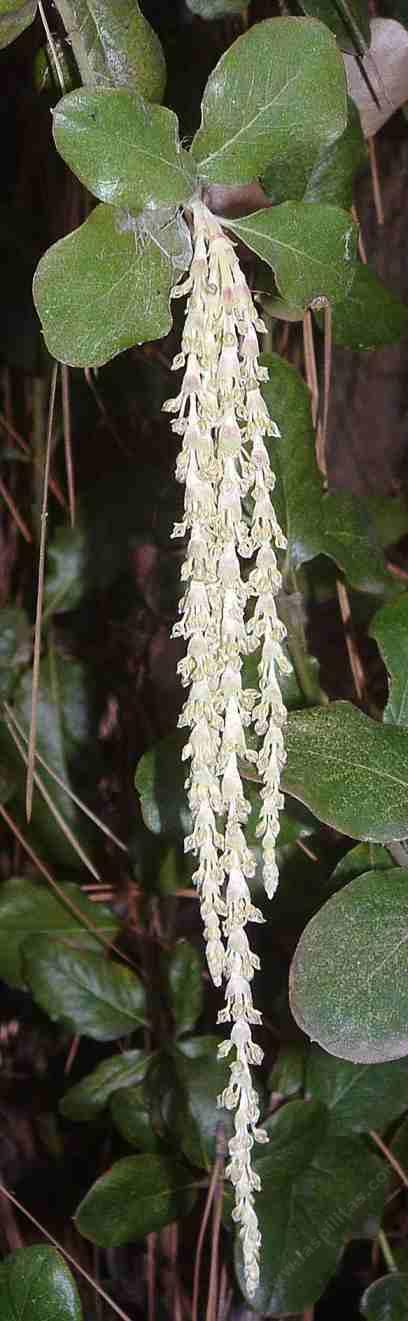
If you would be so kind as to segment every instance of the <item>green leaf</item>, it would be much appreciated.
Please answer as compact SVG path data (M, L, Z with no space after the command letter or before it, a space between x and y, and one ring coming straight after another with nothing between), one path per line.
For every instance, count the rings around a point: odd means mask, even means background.
M233 16L242 12L247 6L247 0L186 0L187 8L195 15L205 20L211 20Z
M41 663L37 707L37 751L64 782L70 784L69 762L80 755L89 737L86 679L82 664L61 656L51 648ZM35 789L32 821L34 838L48 847L54 860L72 868L84 865L51 814L38 789ZM52 779L42 766L38 765L38 772L55 805L79 840L88 842L89 832L71 799ZM30 727L32 675L31 670L24 673L14 693L13 709L26 735ZM21 760L19 768L18 797L20 812L24 809L26 768Z
M305 1066L306 1054L304 1042L291 1042L280 1046L277 1057L268 1078L268 1090L274 1095L280 1098L289 1099L302 1089L304 1085Z
M44 590L44 620L48 619L56 613L63 613L76 609L86 590L86 565L87 557L85 532L78 524L75 528L60 526L56 531L47 551L47 563Z
M370 26L368 8L364 0L336 0L335 4L332 0L299 0L300 6L305 14L321 20L335 35L341 48L353 54L363 55L370 44Z
M0 0L0 50L6 47L12 42L22 33L27 29L34 20L37 9L37 0Z
M118 931L119 923L107 907L89 900L78 885L68 883L61 886L61 900L45 885L25 879L13 878L0 885L0 977L11 986L25 987L23 964L23 944L34 936L43 935L50 943L61 934L74 946L100 952L101 946L97 939L80 920L80 913L108 941L114 941ZM77 919L63 901L63 896L79 910Z
M337 1058L314 1046L308 1056L306 1070L306 1092L312 1099L322 1102L329 1111L329 1133L344 1134L374 1130L381 1131L406 1110L406 1098L408 1078L408 1059L389 1062L381 1065L364 1065Z
M70 168L92 193L103 202L137 211L147 206L179 204L187 200L193 192L195 176L189 165L189 154L182 150L179 142L177 117L171 110L147 104L141 96L123 89L95 89L79 88L61 99L54 111L53 130L57 149Z
M269 169L282 178L286 174L284 197L302 196L311 169L323 147L341 134L346 126L346 86L343 66L334 38L323 25L312 20L275 18L254 25L227 50L210 75L203 97L201 126L195 136L191 150L202 177L212 183L235 184L249 182Z
M255 1161L255 1168L261 1179L261 1191L257 1194L256 1207L262 1238L259 1287L251 1304L255 1310L267 1314L302 1312L317 1300L335 1269L340 1253L348 1234L365 1228L367 1217L373 1217L372 1229L380 1219L389 1177L386 1168L364 1145L360 1138L326 1137L324 1108L318 1103L293 1100L287 1103L266 1123L269 1139L266 1154ZM238 1240L236 1254L238 1279L244 1292L241 1250Z
M389 699L384 712L384 719L387 723L408 726L408 593L404 593L401 597L385 606L375 615L370 627L370 636L374 637L379 647L382 658L387 669L390 681Z
M361 1314L369 1321L405 1321L408 1314L408 1273L397 1272L388 1275L374 1282L365 1292L361 1301Z
M361 127L359 114L352 101L348 98L348 122L344 132L335 142L324 148L320 156L316 161L309 177L303 199L306 202L320 203L325 202L340 206L346 210L351 210L353 199L353 188L355 177L367 160L367 149Z
M263 209L241 220L228 220L228 227L252 250L272 267L278 287L283 299L297 308L306 308L313 302L322 298L330 302L343 298L351 287L355 273L357 231L356 226L348 213L335 206L302 202L287 202L279 206Z
M101 1041L109 1041L131 1033L146 1022L145 993L139 978L126 966L109 961L99 954L79 952L60 940L51 945L47 937L36 936L24 948L24 965L26 977L36 1003L54 1021L61 1022L74 1032Z
M169 1063L169 1090L164 1109L169 1133L175 1136L183 1154L192 1165L211 1170L215 1157L217 1132L222 1124L227 1141L232 1135L232 1125L230 1113L217 1107L217 1098L228 1085L230 1078L228 1060L218 1058L217 1053L220 1037L205 1038L206 1050L192 1056L184 1052L184 1043L180 1043L179 1049L173 1051Z
M203 1001L202 968L202 962L195 948L186 940L179 940L169 958L167 966L168 1000L176 1025L176 1035L179 1036L193 1029L202 1011Z
M171 838L188 835L191 828L191 818L184 787L186 768L182 760L182 748L186 739L178 732L157 742L143 755L138 764L135 777L135 785L139 795L142 814L145 825L154 834L162 834Z
M142 13L137 0L99 0L58 0L58 8L67 31L83 82L88 85L102 84L137 89L148 101L162 101L166 79L165 61L159 38Z
M83 1313L75 1282L71 1273L60 1254L53 1247L35 1245L30 1247L21 1249L6 1257L0 1265L0 1312L2 1321L82 1321Z
M277 424L281 433L281 441L268 440L268 450L277 481L276 491L278 515L288 538L287 566L296 569L302 564L322 553L331 558L346 575L351 585L358 590L381 593L387 580L384 558L369 516L351 494L339 491L325 492L315 455L315 440L308 388L297 371L278 354L262 354L261 362L268 368L269 378L261 389L271 417Z
M135 227L111 207L99 205L79 228L49 249L41 259L34 279L33 290L35 304L42 323L47 347L54 357L73 366L100 366L130 346L167 335L171 325L169 302L170 290L175 278L172 263L158 240L151 238L143 242Z
M376 870L388 870L391 864L389 852L381 845L362 843L348 850L336 866L331 877L332 882L344 884L372 868Z
M117 1090L131 1087L144 1079L151 1057L141 1050L124 1051L100 1062L92 1072L75 1085L71 1087L59 1103L60 1112L65 1118L77 1121L85 1121L92 1120L103 1110Z
M386 287L372 269L366 265L358 263L355 268L354 280L345 297L332 301L332 332L334 343L341 347L359 351L375 349L399 342L402 337L408 335L408 309L391 290ZM318 315L319 325L322 319Z
M405 838L408 834L408 735L402 730L383 726L365 715L347 702L334 702L326 706L290 712L285 733L287 760L282 779L284 790L309 808L318 819L349 836L379 843ZM185 768L180 757L184 740L179 733L156 742L140 760L136 774L136 786L139 791L144 822L153 833L178 838L189 833L191 825L184 785Z
M384 495L371 493L364 496L364 502L375 525L380 543L385 548L397 543L400 539L408 533L408 507L405 497L401 495L393 496L389 494Z
M17 607L6 607L0 610L0 699L8 700L11 696L19 674L19 670L27 664L30 658L31 646L31 632L26 614L23 610Z
M114 1125L128 1144L148 1153L158 1152L162 1147L160 1139L155 1133L152 1123L149 1089L147 1085L141 1085L122 1088L115 1092L111 1104L111 1112Z
M346 1060L369 1064L398 1059L408 1053L408 873L399 867L380 872L371 871L357 878L327 901L306 927L296 949L291 968L290 981L291 1008L298 1025L328 1052Z
M116 1162L108 1172L96 1181L80 1204L76 1214L76 1225L81 1233L99 1246L112 1248L138 1239L151 1232L155 1232L190 1212L196 1197L194 1178L190 1171L172 1159L153 1154L128 1157Z
M408 834L408 735L405 730L379 724L346 702L334 702L327 706L290 713L285 736L287 760L282 779L283 788L306 805L322 821L353 838L381 843L405 838Z

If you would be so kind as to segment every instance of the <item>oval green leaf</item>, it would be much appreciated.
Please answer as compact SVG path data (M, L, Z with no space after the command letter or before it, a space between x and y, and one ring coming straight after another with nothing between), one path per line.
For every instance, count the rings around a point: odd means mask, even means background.
M371 871L357 878L329 900L309 922L297 946L290 971L290 1000L292 1012L302 1030L331 1054L347 1060L367 1064L399 1059L408 1053L408 872L397 867L383 872Z
M91 1120L102 1111L116 1091L130 1087L141 1082L145 1076L151 1058L144 1051L136 1050L125 1051L100 1062L91 1074L87 1075L77 1084L71 1087L59 1103L60 1112L66 1118L76 1121L86 1121Z
M190 1212L196 1197L196 1183L191 1171L169 1158L153 1154L128 1157L116 1162L108 1172L96 1181L80 1204L76 1214L76 1223L80 1233L99 1246L111 1248L139 1239L151 1232L155 1232Z
M349 214L337 207L326 204L312 204L304 202L287 202L279 206L263 209L241 220L228 220L228 227L251 249L272 267L278 287L283 299L294 307L305 309L316 300L323 299L332 302L345 296L352 284L356 267L356 251L357 229Z
M316 21L288 18L275 18L254 25L227 50L211 74L204 93L202 108L202 123L193 141L191 151L202 177L213 183L234 184L250 182L268 169L286 179L283 197L302 197L310 171L322 148L342 133L347 123L345 71L334 38L323 25Z
M70 39L83 82L87 85L110 85L135 89L149 101L162 101L166 79L166 70L163 52L159 38L141 11L138 0L98 0L97 0L58 0L59 11Z
M35 305L42 324L47 347L54 357L73 366L100 366L134 344L162 337L167 334L171 326L169 298L174 276L172 263L158 240L151 237L142 241L133 227L126 228L120 214L110 207L100 204L91 214L81 227L52 246L41 259L34 278L33 291Z
M341 347L361 351L368 351L399 342L408 332L408 308L391 290L386 287L373 270L366 265L357 263L353 283L345 297L332 303L332 331L334 343Z
M338 0L335 6L331 0L300 0L300 6L305 14L321 20L335 35L342 49L354 55L361 55L366 52L370 43L370 27L368 6L365 0Z
M149 1091L145 1085L122 1088L115 1092L111 1104L111 1112L114 1125L128 1144L146 1153L153 1153L161 1150L162 1144L153 1127Z
M408 593L404 593L401 597L383 607L375 616L370 626L370 634L376 640L389 675L390 685L389 698L384 713L384 722L408 726Z
M20 1249L4 1260L0 1266L0 1313L2 1321L82 1321L83 1313L77 1289L72 1275L59 1253L52 1247L36 1245L31 1247Z
M169 958L167 965L168 1001L175 1021L177 1037L193 1029L202 1011L203 1004L202 963L197 950L186 940L179 940Z
M69 883L61 885L61 899L45 885L22 878L12 878L0 886L0 977L10 985L24 988L25 982L23 962L24 956L23 947L25 942L35 936L42 935L51 942L62 935L73 946L100 952L101 948L97 935L93 936L89 928L90 923L106 941L114 941L120 925L110 910L103 905L93 903L82 891L79 885ZM77 917L64 903L64 895L68 904L75 906ZM81 924L81 913L88 925Z
M318 1103L293 1100L287 1103L266 1124L269 1140L265 1155L256 1160L255 1167L261 1179L261 1191L257 1194L256 1207L262 1238L259 1286L250 1306L265 1315L302 1313L318 1299L335 1269L339 1255L349 1234L363 1229L370 1215L373 1231L380 1220L389 1179L388 1171L375 1155L366 1149L360 1138L326 1137L324 1108ZM239 1239L236 1248L236 1263L239 1282L245 1294Z
M145 994L141 982L131 970L123 965L109 961L101 955L80 952L59 941L50 945L48 938L40 936L29 941L24 950L24 971L35 1001L53 1021L61 1022L74 1032L101 1041L109 1041L131 1033L146 1022Z
M287 760L282 779L284 789L307 806L322 821L353 838L381 843L404 839L408 834L408 732L404 729L379 724L346 702L334 702L327 706L290 713L285 736Z
M14 41L34 20L37 9L37 0L0 0L0 49L4 48Z
M277 354L263 354L261 360L268 370L268 380L261 387L271 418L278 424L282 440L267 439L271 463L277 480L275 494L279 519L288 539L287 563L294 569L321 553L330 557L346 575L350 584L358 590L381 593L387 580L384 557L374 526L364 507L348 492L326 491L316 460L314 427L312 422L310 391L297 370Z
M58 527L47 549L47 564L44 588L44 606L43 619L47 620L55 613L63 613L76 609L86 591L87 548L84 530L78 525L74 528L63 526Z
M140 212L145 206L177 205L187 200L194 190L194 170L189 167L189 154L182 150L179 140L177 116L171 110L147 104L141 96L123 89L97 89L79 88L61 99L54 111L53 130L57 149L70 168L92 193L103 202Z
M379 1279L366 1290L361 1301L361 1312L366 1321L406 1321L408 1314L408 1273L397 1272Z
M348 1060L339 1059L314 1046L307 1057L305 1088L308 1095L324 1104L329 1112L328 1132L337 1133L368 1132L371 1128L380 1132L401 1115L406 1108L406 1100L408 1080L408 1059L396 1060L379 1065L366 1064L356 1064Z

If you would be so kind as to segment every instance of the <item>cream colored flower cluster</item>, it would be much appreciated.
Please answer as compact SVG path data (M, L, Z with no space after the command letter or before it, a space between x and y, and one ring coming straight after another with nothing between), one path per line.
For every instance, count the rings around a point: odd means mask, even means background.
M260 1109L249 1066L262 1062L262 1049L252 1041L251 1025L261 1023L261 1015L253 1006L251 983L260 961L250 948L245 924L264 920L252 901L248 881L255 873L255 859L244 838L249 809L240 773L240 761L254 761L263 784L258 834L262 841L266 891L272 897L278 881L275 845L283 799L278 786L285 758L282 729L286 716L276 672L290 669L281 646L286 632L276 612L276 596L281 584L274 548L286 546L270 500L274 482L264 437L280 435L266 408L259 387L268 374L259 364L258 333L264 332L234 247L208 209L199 201L193 203L194 248L189 277L172 291L174 296L188 295L181 353L174 359L173 369L185 369L180 394L163 406L177 415L171 426L183 439L175 475L185 486L184 521L174 528L174 535L189 537L182 575L186 587L174 633L186 639L186 655L179 665L182 684L190 689L179 723L190 731L183 755L191 764L186 785L194 828L184 844L199 860L193 879L199 891L210 973L217 987L226 980L226 1007L219 1013L218 1022L232 1022L231 1039L220 1046L221 1056L234 1051L229 1084L218 1103L235 1111L235 1132L229 1144L230 1161L226 1171L235 1188L234 1218L239 1224L248 1293L254 1293L258 1284L260 1237L253 1196L260 1183L250 1161L254 1141L267 1141L265 1132L257 1127ZM242 662L244 656L260 647L258 690L242 688ZM259 751L247 746L247 730L259 735Z

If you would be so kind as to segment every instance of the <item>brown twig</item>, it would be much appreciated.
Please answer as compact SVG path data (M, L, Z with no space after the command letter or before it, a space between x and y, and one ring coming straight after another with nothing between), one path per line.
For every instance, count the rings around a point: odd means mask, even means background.
M30 457L36 466L36 461L33 459L32 452L28 443L20 434L8 420L2 412L0 412L0 425L4 430L16 443L25 454ZM65 499L58 483L54 478L50 476L49 485L50 489L53 493L63 509L67 508Z
M367 141L373 192L373 197L377 222L379 226L383 226L385 217L384 212L376 151L375 141L373 137L369 137Z
M313 334L311 312L307 309L303 321L303 339L304 357L306 378L311 397L311 406L313 426L316 427L319 404L319 391L317 371Z
M194 1268L193 1288L192 1311L192 1321L198 1321L198 1304L199 1296L200 1274L204 1240L208 1222L220 1175L223 1169L224 1158L223 1154L216 1156L207 1193L207 1196L197 1242L196 1254Z
M358 227L358 249L361 260L363 264L367 264L367 256L364 242L361 227L361 225L354 202L351 209L352 216L354 220Z
M69 367L65 363L61 367L62 397L62 409L65 459L71 528L75 527L75 516L76 508L74 470L72 452L72 440L71 419L70 396Z
M10 494L2 479L0 479L0 493L2 496L16 525L27 542L28 544L32 543L32 535L25 521L19 511L12 496Z
M2 1195L23 1214L60 1253L87 1282L123 1321L131 1321L129 1315L122 1310L109 1296L105 1291L85 1269L80 1264L48 1231L27 1209L4 1185L0 1183L0 1194Z
M363 702L366 687L365 674L354 634L350 603L346 586L340 579L336 579L336 587L339 604L340 612L344 628L344 634L357 700Z
M206 1321L217 1321L218 1309L217 1305L218 1293L218 1270L219 1248L223 1202L224 1168L226 1145L223 1125L219 1124L217 1133L216 1158L220 1162L219 1171L213 1202L213 1221L211 1243L211 1254L208 1295L206 1315Z
M148 1321L155 1321L156 1310L155 1306L156 1262L157 1234L153 1232L147 1235L147 1287Z
M51 445L56 391L58 367L55 363L52 374L49 407L41 516L41 527L38 572L38 580L33 659L32 682L31 715L28 751L26 786L26 814L28 823L31 818L34 780L36 739L37 725L37 710L41 645L42 613L44 582L46 539L48 491L51 453Z
M68 897L62 888L57 883L46 865L33 849L4 805L0 803L0 813L8 827L18 840L26 854L30 857L36 867L44 876L62 903L75 917L109 953L114 952L123 961L138 972L132 959L121 950L112 942L105 939L100 930L91 923L85 915Z
M379 1149L397 1174L404 1186L408 1189L408 1176L396 1157L376 1131L370 1130L370 1136Z

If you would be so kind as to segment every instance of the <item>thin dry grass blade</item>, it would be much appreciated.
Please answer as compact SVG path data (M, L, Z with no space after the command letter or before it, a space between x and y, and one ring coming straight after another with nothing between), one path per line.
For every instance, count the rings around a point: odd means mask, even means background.
M7 825L35 866L43 875L62 903L109 953L113 952L117 954L119 958L138 973L139 971L131 958L122 951L111 941L107 940L97 928L85 916L69 898L56 881L43 861L33 849L4 805L0 803L0 813Z
M75 834L71 829L65 819L56 806L51 796L48 792L38 772L34 768L33 773L33 781L37 787L51 814L64 835L84 864L97 881L100 882L101 878L97 869L77 839ZM6 716L6 725L24 763L28 767L28 756L9 719Z
M80 1264L48 1231L6 1187L0 1183L0 1194L10 1201L22 1215L24 1215L36 1228L60 1253L100 1296L116 1314L123 1321L131 1321L129 1314L125 1313L109 1296L105 1291Z
M32 543L32 536L25 521L22 517L14 501L2 479L0 479L0 492L7 506L16 525L25 539L29 544Z
M67 365L63 364L61 368L62 390L62 407L65 461L66 467L68 495L71 527L75 527L76 500L75 497L75 488L74 471L72 451L72 438L71 419L70 396L69 369Z
M30 733L29 737L26 786L26 814L28 823L31 819L34 777L34 772L37 720L37 709L41 644L41 633L46 541L48 488L50 467L52 429L53 425L58 367L56 363L52 373L49 409L44 475L42 508L41 515L41 529L38 574L38 584L34 644Z
M120 848L123 852L128 853L127 845L115 835L107 825L103 822L100 819L73 791L69 785L57 774L40 753L36 750L35 756L37 762L41 764L50 776L84 814L95 823L98 828ZM28 742L28 737L8 703L4 701L4 709L9 721L26 745Z

